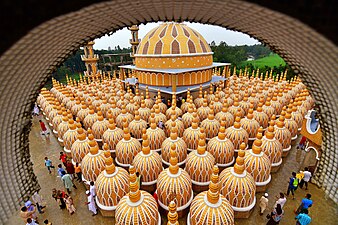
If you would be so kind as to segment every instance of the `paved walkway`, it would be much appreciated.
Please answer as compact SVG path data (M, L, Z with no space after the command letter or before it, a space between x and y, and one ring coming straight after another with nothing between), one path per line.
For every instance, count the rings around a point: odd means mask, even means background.
M59 153L62 149L57 142L57 140L52 134L49 139L41 137L38 119L34 117L32 129L30 136L30 146L31 154L34 165L34 171L37 176L42 189L40 192L47 202L47 207L44 214L38 216L41 225L45 219L49 219L55 225L61 225L65 224L70 225L94 224L98 225L105 224L115 224L114 219L110 218L105 218L100 215L93 217L84 203L86 200L85 189L82 184L76 183L78 189L72 191L72 197L74 198L75 206L77 210L75 214L69 215L67 210L60 210L57 204L51 196L52 188L63 189L63 185L55 170L50 175L44 165L44 157L47 156L53 161L54 165L59 164ZM279 192L285 192L286 190L288 179L292 171L298 171L303 153L299 151L297 155L297 149L293 149L287 158L283 158L283 164L278 172L272 175L272 180L268 189L268 192L270 196L269 209L265 212L263 216L259 216L259 207L257 203L249 219L236 219L235 225L265 225L267 222L266 215L271 209ZM338 224L338 208L333 201L325 198L323 191L310 183L309 188L314 204L310 211L310 215L313 219L312 225L334 225ZM295 223L293 210L299 206L301 200L307 192L304 190L297 190L295 201L290 196L284 208L285 215L280 224L291 225ZM11 225L16 225L25 224L18 216L18 211L8 220L6 224ZM166 214L162 218L162 224L166 224ZM184 217L180 222L181 225L186 224ZM256 195L258 201L262 194L260 193Z

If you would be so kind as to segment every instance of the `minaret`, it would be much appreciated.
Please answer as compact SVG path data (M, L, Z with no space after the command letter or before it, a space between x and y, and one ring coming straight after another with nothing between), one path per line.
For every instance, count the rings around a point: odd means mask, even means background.
M138 33L139 27L136 25L132 25L132 26L128 28L131 32L132 38L130 39L130 43L132 46L132 51L131 56L133 60L133 64L135 65L135 58L134 56L136 53L137 48L139 44L140 40L138 37Z
M94 52L93 45L95 44L94 41L89 41L85 47L84 45L84 55L81 55L81 59L85 62L86 70L84 73L86 77L94 77L101 72L99 71L98 70L98 66L97 64L99 60L99 56L96 54L94 54Z

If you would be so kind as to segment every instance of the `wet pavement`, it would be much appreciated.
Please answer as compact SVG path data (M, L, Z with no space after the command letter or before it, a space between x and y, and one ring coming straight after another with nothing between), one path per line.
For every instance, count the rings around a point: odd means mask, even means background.
M53 188L63 189L63 184L57 174L56 170L49 174L47 169L44 165L44 157L48 156L56 167L60 162L59 157L59 153L62 149L53 135L46 139L40 135L40 127L38 122L38 118L34 118L33 123L32 130L30 134L30 148L32 160L34 164L34 171L37 176L42 189L40 193L44 198L47 205L44 214L40 214L38 219L41 225L46 218L55 225L67 224L71 225L94 224L98 225L105 224L116 224L113 218L105 218L100 215L93 217L85 204L86 200L85 189L84 185L76 182L78 189L72 191L71 196L73 197L75 206L77 210L73 215L70 215L67 210L63 210L59 209L58 205L51 196ZM309 214L312 218L312 225L334 225L338 224L338 206L331 200L326 198L323 191L313 184L309 184L309 191L298 189L295 194L295 201L290 195L284 207L285 213L284 217L280 223L281 225L285 224L289 225L296 223L294 219L295 216L294 211L299 205L306 193L311 193L314 203L310 210ZM267 223L266 215L271 211L279 192L286 192L288 182L291 172L301 170L300 165L304 152L299 152L293 147L289 155L283 159L283 164L277 173L272 174L272 179L267 191L269 194L269 207L265 212L263 216L259 216L259 207L257 203L251 215L248 219L235 219L235 225L263 225ZM25 224L19 217L19 212L17 212L4 224L15 225ZM186 225L186 217L179 221L181 225ZM166 215L162 215L162 224L166 224ZM263 193L257 193L256 196L258 202Z

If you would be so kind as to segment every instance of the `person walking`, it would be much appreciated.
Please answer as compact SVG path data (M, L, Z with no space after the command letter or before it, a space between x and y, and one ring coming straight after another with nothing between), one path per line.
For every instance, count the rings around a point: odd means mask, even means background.
M268 214L267 217L269 220L267 224L265 225L274 225L279 224L279 223L281 220L284 214L284 211L282 209L280 204L277 204L277 207L270 213L272 214Z
M162 120L160 122L159 120L158 126L160 129L164 129L164 124Z
M62 162L65 167L66 167L67 156L64 152L60 152L60 157L59 158Z
M32 112L33 116L39 116L40 115L40 111L38 106L36 105L38 104L35 104L33 110L33 114Z
M310 224L312 220L310 216L308 214L308 210L306 209L302 212L304 213L301 213L294 218L298 221L296 221L296 225L306 225Z
M298 179L298 185L302 190L304 183L304 179L303 181L304 176L304 172L302 171L298 171L300 172L296 174L296 178Z
M38 225L39 223L35 220L31 218L28 218L26 222L27 222L26 225Z
M21 208L20 215L21 219L25 222L26 222L28 218L33 218L33 213L34 215L35 211L28 211L27 207L25 206Z
M39 120L41 130L41 134L46 136L49 135L49 132L46 127L44 122L41 120Z
M60 209L64 209L66 208L65 199L64 201L65 193L66 192L58 190L57 193L57 197L58 195L57 200L58 200Z
M268 205L269 200L268 199L268 193L265 193L260 199L260 205L259 203L260 209L260 215L264 215L263 214L266 209Z
M49 157L45 157L45 161L43 162L45 162L45 166L46 166L49 172L50 174L51 172L51 168L55 169L56 168L52 165L52 161L49 159L47 158Z
M94 199L95 199L96 195L96 189L94 181L91 181L90 184L89 190Z
M279 205L280 203L282 209L285 204L287 200L284 194L285 193L280 193L278 197L277 195L277 201L275 203L274 208L276 208L278 203Z
M309 171L308 167L305 167L304 172L304 176L303 180L305 185L305 190L308 190L308 183L310 180L312 176L311 172Z
M66 207L67 209L71 216L72 215L73 215L76 210L75 205L74 207L74 203L72 197L66 194L65 195L65 199Z
M67 160L66 163L66 170L69 175L70 173L71 178L73 179L76 177L74 176L75 170L74 166L71 162L71 160Z
M32 199L35 204L37 208L39 213L41 214L45 212L42 211L43 208L46 208L42 206L42 202L43 200L41 196L39 195L37 191L32 195Z
M86 192L87 198L87 202L84 204L88 205L89 212L90 211L94 214L91 216L96 216L98 214L96 205L94 199L94 198L88 189Z
M45 221L44 219L44 224L47 225L52 225L51 221L50 223L47 219Z
M81 165L80 167L79 163L76 163L75 167L74 165L75 172L77 176L77 181L82 182L82 174Z
M313 205L313 201L311 199L312 195L311 197L311 194L307 193L309 194L306 194L305 198L303 198L301 203L296 212L296 214L298 214L303 213L305 209L308 210L310 206L311 207Z
M58 165L58 171L57 169L58 174L61 178L62 180L63 172L65 172L65 170L63 169L61 164Z
M68 194L72 193L71 192L71 189L72 187L76 189L78 188L73 184L71 176L64 171L61 173L63 174L62 178L61 178L63 182Z
M295 191L298 186L298 181L296 177L296 173L294 172L292 172L292 176L290 178L288 184L287 195L288 197L291 191L293 198L294 199L295 199L294 194Z

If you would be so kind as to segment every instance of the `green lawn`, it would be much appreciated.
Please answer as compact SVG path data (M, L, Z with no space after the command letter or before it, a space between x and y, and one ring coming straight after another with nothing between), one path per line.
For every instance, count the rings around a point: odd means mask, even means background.
M277 67L281 65L283 66L285 65L285 61L280 57L276 54L272 54L272 55L266 57L251 61L245 61L240 64L241 66L245 66L246 65L251 64L256 68L264 68L265 66L272 67L276 66Z

